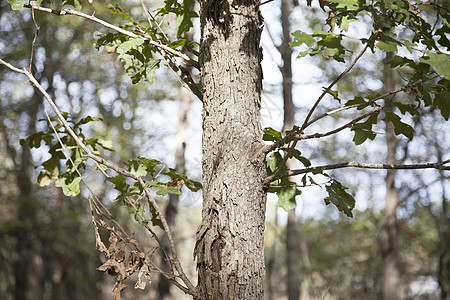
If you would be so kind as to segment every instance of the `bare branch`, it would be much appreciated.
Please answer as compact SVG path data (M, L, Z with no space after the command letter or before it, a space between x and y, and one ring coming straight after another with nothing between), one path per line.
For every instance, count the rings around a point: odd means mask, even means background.
M34 55L34 51L35 45L39 32L40 28L37 24L35 17L34 10L34 8L32 8L31 14L32 12L32 17L36 30L36 31L32 44L30 57L29 72L32 73L32 67Z
M158 205L144 181L141 177L129 172L102 158L92 153L87 147L78 137L62 115L54 102L45 90L34 77L32 74L25 69L22 70L11 65L0 58L0 64L2 64L16 72L26 75L29 79L44 96L52 108L65 129L78 145L86 154L86 156L98 163L102 164L120 174L129 178L131 178L139 182L149 200L152 204L161 221L168 238L172 254L173 261L175 268L186 287L184 290L187 294L195 295L196 291L193 285L184 273L177 255L174 240L167 222Z
M341 80L354 66L366 51L369 46L369 42L367 42L365 46L361 51L355 58L351 64L331 83L328 87L324 89L323 93L321 94L313 106L310 110L301 127L300 132L304 131L304 130L308 125L309 120L315 110L320 102L323 98L339 80ZM372 36L372 40L376 38L380 31L378 31Z
M269 180L267 176L266 183L268 183L286 177L302 174L320 171L327 170L346 168L352 168L375 169L390 169L401 170L424 169L432 169L445 170L450 171L450 166L446 165L450 160L445 161L437 163L411 164L404 165L396 164L377 164L354 162L346 162L335 164L319 166L287 171Z

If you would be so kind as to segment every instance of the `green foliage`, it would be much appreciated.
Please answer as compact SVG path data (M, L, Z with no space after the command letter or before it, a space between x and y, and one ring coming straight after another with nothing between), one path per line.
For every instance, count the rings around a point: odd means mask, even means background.
M23 9L24 4L28 1L26 0L7 0L10 4L12 9L15 10L19 10Z
M281 140L282 137L281 132L274 129L270 127L267 127L263 129L263 140L266 141L276 141L274 142Z
M372 127L378 122L377 114L373 114L365 121L360 123L356 123L352 128L351 130L355 132L355 134L353 140L356 145L358 145L362 144L365 140L369 139L373 140L376 136L375 132L372 131Z
M345 190L346 188L342 186L340 182L333 180L330 185L326 185L326 189L329 195L329 196L324 199L324 202L328 205L331 203L337 207L339 211L343 211L348 217L353 217L352 211L355 206L355 200L352 195L348 194Z
M185 184L187 188L195 192L202 188L201 183L190 179L187 176L177 173L174 169L168 168L160 161L143 157L140 157L136 160L129 160L127 164L127 171L133 174L144 177L145 176L151 179L145 182L146 186L152 189L158 195L162 195L175 194L180 195L182 185ZM144 193L143 187L137 182L129 183L125 177L121 176L107 177L108 181L114 184L114 188L119 192L117 199L123 204L129 207L130 213L134 214L136 220L142 225L147 225L149 221L141 217L145 215L140 199ZM162 223L152 203L148 201L148 205L151 216L150 220L154 226L158 226L162 228ZM171 178L169 180L160 180L161 177Z
M399 108L401 114L409 113L413 115L418 114L420 105L435 106L439 109L443 117L448 120L450 112L450 96L448 86L450 86L450 57L448 53L444 53L444 49L450 50L450 42L447 35L450 30L448 18L449 12L448 7L442 6L437 2L420 2L379 0L375 1L357 0L334 0L321 2L332 12L326 22L330 27L330 32L316 30L311 34L301 31L294 31L291 46L307 46L306 50L300 51L298 57L311 56L321 53L327 58L332 58L337 61L344 62L344 53L352 53L342 41L345 36L342 32L346 30L351 22L359 22L364 16L369 16L372 21L370 37L359 38L360 45L366 45L374 52L378 50L397 54L389 63L391 67L402 72L402 78L408 81L407 89L411 96L415 96L418 105L393 102L393 106ZM370 130L377 120L372 117L365 122L357 124L353 129L355 133L354 142L359 145L368 139L373 139L376 134ZM411 139L414 133L413 129L408 125L400 121L400 116L395 117L391 114L388 119L396 127L396 134L402 134ZM363 98L356 98L352 101L348 101L347 105L362 103ZM411 38L406 34L396 35L398 29L408 32ZM411 59L405 55L406 51L400 51L406 50L417 58ZM340 29L341 33L334 33L336 26ZM337 95L332 94L334 98L339 101ZM357 109L365 108L361 106Z
M74 139L67 133L62 125L59 123L54 126L57 133L51 132L37 132L27 137L20 140L20 143L23 147L26 143L31 148L39 148L43 143L49 147L50 158L42 163L43 171L40 172L37 179L40 186L46 186L50 184L52 179L56 179L55 186L61 187L65 195L70 196L74 196L80 193L79 185L81 178L78 172L85 169L86 165L86 157L84 157L81 150ZM98 152L99 147L105 149L112 151L107 145L108 143L98 138L88 139L83 134L81 126L85 124L99 120L89 116L76 122L69 119L67 121L72 124L72 129L85 144L90 146L94 153ZM61 160L67 159L64 169L61 164ZM63 116L67 119L69 114L63 112ZM50 121L57 121L53 117Z
M297 184L291 181L286 177L281 179L271 182L268 192L275 193L278 197L278 205L287 211L287 210L295 208L295 196L300 195L301 191L297 188ZM268 175L272 174L275 170L279 168L283 160L282 156L279 152L275 152L266 157ZM281 170L282 173L288 170L286 166L284 165Z
M327 58L332 58L337 61L344 62L344 55L346 50L341 43L342 41L342 36L327 32L319 30L315 30L313 34L310 35L304 32L300 31L296 31L292 33L294 40L289 44L293 47L298 46L305 44L309 47L307 50L299 52L298 58L300 58L308 55L313 56L322 53Z
M176 19L177 37L181 37L193 27L192 18L198 17L198 15L195 11L191 9L196 1L192 0L187 0L179 2L175 0L164 0L165 6L162 8L155 10L160 14L167 15L170 13L176 14Z
M407 137L411 140L413 138L414 130L410 125L405 123L401 121L401 118L397 115L391 112L386 112L386 120L387 122L391 122L394 126L394 132L397 136L398 135L402 134Z
M423 57L419 60L422 62L428 64L434 68L438 74L444 77L445 79L450 80L450 59L449 55L445 54L437 53L433 53L429 51L427 51L428 57L430 58Z

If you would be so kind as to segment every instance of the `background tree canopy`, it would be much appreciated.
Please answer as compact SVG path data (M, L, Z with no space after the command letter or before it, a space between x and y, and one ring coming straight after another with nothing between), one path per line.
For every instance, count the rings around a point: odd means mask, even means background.
M450 86L450 7L443 1L340 0L298 3L290 0L257 1L62 1L62 7L51 1L9 0L0 4L0 208L2 216L0 223L0 292L8 299L101 299L106 298L179 299L184 297L198 299L312 299L408 299L413 298L448 299L450 292L450 227L448 201Z

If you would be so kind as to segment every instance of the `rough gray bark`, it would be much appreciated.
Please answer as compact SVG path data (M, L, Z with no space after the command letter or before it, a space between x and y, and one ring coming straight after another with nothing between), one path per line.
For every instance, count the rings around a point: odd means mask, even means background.
M262 21L259 9L259 2L250 0L211 0L201 2L201 10L200 14L201 28L200 60L203 92L203 130L202 141L203 163L203 199L202 222L198 230L194 255L197 261L199 299L262 299L264 292L264 228L266 197L263 181L266 174L264 158L264 153L256 156L256 150L262 146L262 133L260 121L260 98L262 81L260 40Z
M283 132L292 129L294 125L295 109L293 102L293 95L292 90L293 86L292 75L292 49L289 44L290 40L290 22L289 18L293 7L292 0L281 0L281 17L283 40L279 48L280 53L282 57L283 66L281 67L281 71L283 79L283 97L284 109ZM288 211L288 218L286 232L286 241L287 255L286 259L287 267L287 287L289 300L298 300L300 296L300 281L299 260L300 250L298 226L297 217L294 209ZM295 169L290 160L286 163L289 169Z
M381 283L382 295L384 300L394 300L399 299L399 281L398 258L398 244L397 211L399 203L398 192L395 186L395 180L396 170L387 170L387 174L385 180L386 185L385 208L382 223L382 228L380 234L380 248L382 263L382 278ZM396 151L398 142L394 132L393 124L386 121L386 135L387 153L386 164L394 164L397 162L396 157ZM392 71L386 63L383 77L384 87L386 92L394 90L395 85ZM388 101L385 102L385 111L389 112L393 110L392 104ZM394 54L389 51L386 55L386 62L393 58Z

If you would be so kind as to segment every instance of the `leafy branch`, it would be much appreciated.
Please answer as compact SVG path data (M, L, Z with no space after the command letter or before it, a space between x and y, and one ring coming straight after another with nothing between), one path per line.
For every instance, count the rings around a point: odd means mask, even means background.
M78 147L82 149L87 157L99 164L103 165L121 175L125 177L130 178L138 182L145 195L152 205L157 215L160 219L162 224L162 227L167 236L172 254L172 261L176 270L185 286L181 285L172 278L173 281L186 293L195 296L196 290L182 269L181 264L178 258L174 240L167 222L156 201L153 197L146 183L141 176L126 170L116 165L93 153L81 140L73 130L54 102L49 95L29 71L17 68L0 58L0 64L4 65L15 72L26 75L32 84L40 91L54 111L59 121L60 121L67 132L76 143Z
M199 68L199 63L187 55L166 45L154 40L151 35L147 34L144 30L140 30L141 34L140 35L127 30L109 23L94 16L95 15L90 15L71 9L63 9L60 11L53 10L49 8L27 4L23 6L28 8L54 14L59 16L70 15L78 16L89 20L99 24L107 28L111 29L128 37L134 39L144 38L146 43L156 48L158 52L162 55L168 66L181 80L182 85L193 93L202 101L202 94L191 75L182 65L175 62L170 56L178 57L184 60L186 64Z
M346 168L352 168L375 169L390 169L401 170L424 169L434 169L450 171L450 165L445 165L450 163L450 159L445 161L436 163L412 164L374 164L370 163L350 162L346 162L334 164L312 167L304 168L302 169L290 170L280 174L275 177L270 179L272 181L278 180L282 178L308 173L320 173L321 171L328 170Z
M302 132L307 128L305 127L309 126L309 120L317 107L326 94L330 92L331 88L339 81L355 66L357 62L363 55L366 51L370 44L369 40L364 47L351 63L328 87L327 86L309 111L299 131ZM375 40L380 32L382 30L378 30L371 36L370 40Z

